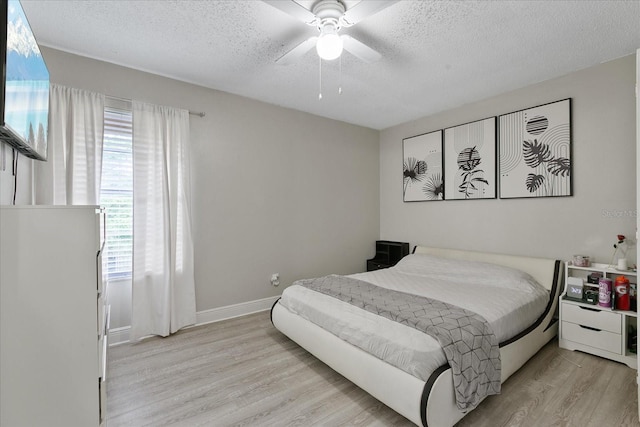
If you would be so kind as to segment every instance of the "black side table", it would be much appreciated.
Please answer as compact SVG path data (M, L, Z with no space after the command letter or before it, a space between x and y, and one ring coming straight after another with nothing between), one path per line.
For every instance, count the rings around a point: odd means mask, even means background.
M376 253L374 258L367 260L367 271L371 271L390 267L394 265L404 257L409 254L409 243L405 242L385 241L376 241Z

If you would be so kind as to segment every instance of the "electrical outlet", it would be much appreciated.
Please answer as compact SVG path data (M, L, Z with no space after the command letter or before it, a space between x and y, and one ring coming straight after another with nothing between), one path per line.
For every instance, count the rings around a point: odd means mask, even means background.
M273 273L271 277L271 285L275 287L279 286L280 282L279 277L279 273Z

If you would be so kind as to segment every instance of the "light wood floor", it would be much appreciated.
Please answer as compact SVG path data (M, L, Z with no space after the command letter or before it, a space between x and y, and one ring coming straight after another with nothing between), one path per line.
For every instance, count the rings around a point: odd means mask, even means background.
M333 371L283 335L271 325L268 311L239 318L189 329L168 338L152 338L140 343L109 348L107 414L109 427L124 426L352 426L413 426L410 422L373 398ZM497 427L502 426L638 426L636 371L617 363L582 353L559 349L554 339L503 385L502 395L489 397L457 425Z

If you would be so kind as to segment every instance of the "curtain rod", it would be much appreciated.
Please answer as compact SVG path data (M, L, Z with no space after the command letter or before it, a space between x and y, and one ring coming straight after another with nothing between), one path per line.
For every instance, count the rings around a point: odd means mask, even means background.
M130 99L123 98L109 95L105 95L106 98L110 98L119 101L130 103L133 101ZM199 112L188 110L189 115L194 115L202 118L205 117L206 113L204 112Z

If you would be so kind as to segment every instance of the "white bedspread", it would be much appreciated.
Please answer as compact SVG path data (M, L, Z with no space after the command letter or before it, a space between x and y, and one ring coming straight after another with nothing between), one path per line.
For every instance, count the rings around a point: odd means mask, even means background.
M543 313L549 298L549 292L526 273L516 270L491 264L444 259L423 254L413 254L404 258L395 267L349 276L382 287L423 296L453 304L477 313L488 321L500 342L513 337L533 323ZM426 381L434 369L447 363L444 352L433 338L417 330L363 310L329 296L294 284L284 291L280 303L291 311L329 331L344 340L420 379Z

